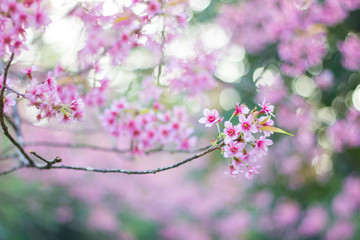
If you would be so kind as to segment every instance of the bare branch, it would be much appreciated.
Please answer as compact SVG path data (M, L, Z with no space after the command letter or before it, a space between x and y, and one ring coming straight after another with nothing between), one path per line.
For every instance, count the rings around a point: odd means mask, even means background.
M12 62L14 58L14 54L11 54L9 61L6 66L5 68L3 80L1 89L0 98L0 120L1 126L6 137L18 148L20 152L27 160L32 167L34 164L33 160L31 159L20 144L11 136L5 123L4 112L4 96L6 85L7 78L9 69Z
M20 96L24 98L26 98L25 95L25 94L19 92L13 89L8 86L6 86L6 89L14 93L18 96Z
M88 144L79 144L65 143L45 142L28 142L23 144L25 145L23 146L42 146L60 148L70 148L89 149L99 151L109 152L122 153L126 153L130 152L130 149L124 149L110 148L102 147L94 145Z
M106 173L122 173L130 175L136 175L153 174L175 168L201 157L209 153L219 149L224 146L223 140L214 146L209 146L203 151L177 163L169 166L154 169L146 170L137 170L115 169L100 169L89 167L79 167L64 165L55 166L53 165L62 161L61 157L57 157L51 161L47 160L35 152L31 151L29 152L47 164L45 166L31 165L22 164L18 166L4 172L0 172L0 176L4 175L25 167L41 169L41 170L46 169L65 169L81 171L95 172Z
M62 161L63 160L59 157L57 157L51 161L49 161L44 158L35 152L33 151L31 151L29 152L38 158L46 163L46 165L44 166L36 166L36 168L44 169L48 169L52 167L52 165L58 163Z
M201 152L175 164L165 167L155 169L147 170L137 170L115 169L99 169L88 167L77 167L64 165L56 166L51 166L50 169L65 169L81 171L95 172L106 173L122 173L130 175L136 175L153 174L164 171L172 169L180 166L188 162L192 161L205 155L211 152L221 148L224 144L225 143L221 142L220 143L214 146L212 146Z
M120 154L127 153L131 152L131 148L129 149L124 149L112 148L102 147L94 145L88 144L78 144L66 143L44 142L27 142L23 144L25 145L23 146L42 146L60 148L70 148L89 149L97 151L110 152L118 153ZM212 145L208 145L203 147L194 149L185 150L165 149L162 147L152 149L145 151L145 154L149 154L157 152L179 153L194 153L202 151L208 149Z

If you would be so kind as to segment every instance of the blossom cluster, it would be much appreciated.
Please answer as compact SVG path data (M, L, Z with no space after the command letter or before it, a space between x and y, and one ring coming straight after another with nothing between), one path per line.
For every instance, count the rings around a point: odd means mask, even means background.
M9 111L9 107L14 106L16 103L16 94L12 93L8 93L8 95L7 93L5 97L4 95L4 112L8 112ZM2 87L2 83L4 76L5 75L0 75L0 90Z
M125 136L129 137L131 140L131 149L133 154L140 154L152 149L167 147L172 147L178 150L187 150L194 146L196 138L192 136L193 129L187 126L187 115L184 108L176 107L171 110L165 111L160 110L164 107L158 102L154 102L149 108L145 108L137 104L129 102L123 97L121 99L113 101L110 107L104 111L102 118L102 123L107 132L116 137Z
M19 55L22 49L27 49L27 46L25 45L26 37L26 29L32 26L38 29L47 25L51 22L50 18L46 15L45 10L41 3L41 0L33 1L35 0L24 0L20 1L12 0L6 0L0 2L0 57L4 57L7 52L15 53L13 54Z
M47 78L43 83L39 84L36 79L33 79L30 85L25 94L25 98L29 100L29 106L35 106L39 111L37 115L37 119L40 120L46 118L50 119L56 117L60 115L63 122L68 123L74 120L82 120L84 117L85 111L83 99L75 95L69 95L69 91L63 91L62 87L58 86L57 82L53 77L51 73L49 73Z
M356 147L360 146L360 112L353 108L347 112L345 119L337 120L328 130L329 137L332 141L335 151L342 151L345 146Z
M292 76L298 76L305 73L309 68L322 62L328 51L329 47L327 41L327 29L340 23L349 16L350 12L360 8L360 1L356 0L327 0L323 1L307 0L270 0L265 2L261 0L253 1L242 1L236 5L231 4L223 6L218 20L224 27L233 33L232 37L234 42L245 47L248 53L256 54L262 51L269 45L278 43L277 48L278 55L283 62L281 67L283 72L287 75ZM353 37L349 37L344 44L340 42L339 47L341 52L345 54L343 65L347 68L353 70L359 68L358 63L358 40Z
M353 34L351 34L346 38L344 42L339 42L338 47L342 55L342 65L347 69L351 70L356 71L360 69L360 39L357 35Z
M85 47L79 53L80 62L84 65L90 64L100 56L106 53L110 56L113 65L118 65L123 63L132 49L140 47L145 48L149 50L158 57L164 44L174 38L178 33L178 28L185 27L187 17L184 13L184 9L187 5L187 1L171 1L163 2L155 0L145 1L140 1L134 0L120 6L118 13L111 15L105 15L103 9L103 4L85 4L79 5L71 12L71 16L79 17L84 23L86 32L88 36ZM158 25L162 25L161 29L157 28L155 31L150 29ZM101 36L98 32L102 32Z
M216 58L214 54L209 54L199 53L195 59L188 60L182 59L175 59L170 63L166 72L168 75L172 76L170 86L173 90L178 91L185 91L191 95L195 95L199 93L207 90L215 86L216 81L215 80L213 74L215 72L217 56Z
M230 159L230 170L226 173L233 176L245 171L245 177L251 179L254 174L258 174L259 165L253 166L252 162L256 162L262 156L267 154L269 146L273 144L272 140L267 139L277 128L273 127L274 122L271 118L275 107L264 101L260 106L260 111L255 108L250 111L246 105L237 105L230 119L223 124L223 118L221 118L217 110L204 109L203 114L205 115L198 122L205 124L206 128L217 124L219 134L217 140L213 143L217 143L222 140L224 144L221 150L224 157ZM234 118L238 120L235 125L230 121ZM223 131L220 131L220 126L223 126Z

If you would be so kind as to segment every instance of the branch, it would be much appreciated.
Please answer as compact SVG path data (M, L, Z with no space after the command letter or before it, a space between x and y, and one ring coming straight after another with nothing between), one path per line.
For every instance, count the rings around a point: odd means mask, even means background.
M23 146L42 146L60 148L74 148L85 149L89 149L97 151L112 152L121 153L125 153L130 152L130 149L125 149L109 148L103 147L87 144L79 144L65 143L45 142L28 142L23 144L25 145Z
M88 167L76 167L64 165L56 166L52 166L48 169L67 169L81 171L93 172L108 173L122 173L130 175L136 175L153 174L164 171L172 169L180 166L188 162L192 161L205 155L211 152L221 148L224 144L225 143L221 142L220 143L214 146L212 146L201 152L182 161L172 165L165 167L149 170L143 170L137 171L137 170L115 169L99 169Z
M155 169L147 170L139 170L113 169L99 169L88 167L77 167L64 165L56 166L53 165L62 161L61 157L57 157L53 160L49 161L44 158L35 152L31 151L30 153L37 157L41 160L47 164L45 166L31 165L27 165L22 163L19 165L13 168L3 172L0 172L0 176L5 175L18 170L26 167L31 168L36 168L41 170L48 169L67 169L72 170L92 172L109 173L122 173L130 175L136 175L153 174L164 171L172 169L180 166L186 163L194 160L203 156L220 148L224 146L224 142L220 142L220 143L214 146L210 146L205 150L184 160L172 165L165 167Z
M112 152L113 152L121 154L131 152L131 149L126 149L110 148L97 146L89 144L78 144L66 143L44 142L27 142L23 144L25 145L23 146L42 146L60 148L70 148L89 149L97 151ZM157 152L179 153L194 153L202 151L207 149L212 146L211 145L207 145L207 146L195 149L183 150L179 150L165 149L162 147L152 149L145 151L145 154L149 154Z
M46 160L46 159L39 155L35 152L33 151L31 151L29 152L38 158L46 163L46 165L44 166L36 166L36 168L43 169L49 169L53 166L52 165L60 162L63 160L59 157L57 157L51 161Z
M19 92L13 89L8 86L6 86L6 89L14 93L19 97L20 96L24 98L26 98L25 95L25 94Z
M4 110L4 96L6 85L7 78L10 66L14 58L14 54L11 54L9 61L6 66L5 68L3 80L0 95L0 120L1 126L6 137L17 147L20 152L28 161L31 166L35 166L33 161L28 155L20 144L11 136L5 123Z

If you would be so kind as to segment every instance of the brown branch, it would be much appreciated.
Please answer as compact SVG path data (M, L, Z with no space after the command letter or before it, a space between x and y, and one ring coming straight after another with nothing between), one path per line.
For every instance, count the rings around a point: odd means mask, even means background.
M100 169L89 167L79 167L63 165L55 166L53 165L62 161L61 157L57 157L53 160L49 161L44 158L35 152L31 151L31 155L32 154L37 157L41 160L47 164L45 166L31 165L20 164L20 165L6 171L0 172L0 176L5 175L23 168L25 167L32 168L36 168L41 170L50 169L67 169L72 170L92 172L107 173L121 173L131 175L135 175L154 174L175 168L201 157L209 153L219 149L225 145L222 141L216 145L208 147L207 149L184 160L172 165L164 167L154 169L146 170L137 170L115 169Z
M137 170L115 169L100 169L88 167L77 167L64 165L56 166L52 166L48 169L65 169L81 171L93 172L108 173L122 173L130 175L136 175L153 174L164 171L172 169L180 166L188 162L192 161L205 155L211 152L221 148L224 144L225 143L221 142L219 144L210 147L204 151L201 152L175 164L165 167L155 169L147 170ZM42 169L44 168L39 168Z
M124 149L110 148L102 147L94 145L86 144L79 144L65 143L45 142L28 142L24 143L24 146L42 146L60 148L74 148L85 149L89 149L97 151L111 152L120 153L125 153L130 152L130 149Z
M185 150L179 150L165 149L162 147L152 149L145 151L145 153L146 155L157 152L161 152L176 153L194 153L206 150L207 149L213 145L208 145L203 147L193 149Z
M110 152L118 153L120 154L127 153L131 152L131 149L124 149L112 148L102 147L94 145L88 144L78 144L66 143L44 142L27 142L23 144L25 145L23 146L42 146L60 148L70 148L89 149L97 151ZM183 150L179 150L165 149L162 147L152 149L145 151L145 154L149 154L157 152L179 153L194 153L199 152L205 150L210 147L212 145L208 145L203 147L195 149Z
M11 54L9 61L6 66L5 68L3 80L0 95L0 120L1 126L5 135L12 143L12 144L16 146L20 152L27 160L31 166L35 166L33 161L28 155L20 144L11 136L5 123L4 112L4 95L6 87L6 83L9 70L11 63L12 62L14 58L14 54Z
M53 166L52 165L60 162L63 160L59 157L57 157L51 161L49 161L44 158L35 152L34 151L30 151L31 155L32 154L38 158L46 163L46 165L44 166L36 166L36 168L43 169L49 169Z
M6 86L6 89L14 93L19 97L20 96L24 98L26 98L25 95L25 94L19 92L13 89L8 86Z

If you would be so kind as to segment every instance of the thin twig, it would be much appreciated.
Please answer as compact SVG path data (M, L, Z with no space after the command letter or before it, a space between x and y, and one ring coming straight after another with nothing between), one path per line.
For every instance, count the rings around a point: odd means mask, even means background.
M2 172L0 172L0 176L13 172L25 167L32 168L36 168L41 170L50 169L67 169L72 170L92 172L107 173L121 173L131 175L136 175L153 174L175 168L201 157L209 153L219 149L225 145L222 141L214 146L210 146L205 150L186 159L175 164L165 167L147 170L137 170L115 169L100 169L89 167L79 167L63 165L55 166L53 165L62 161L61 157L57 157L53 160L49 161L44 158L35 152L31 151L31 153L47 164L44 166L39 166L34 164L32 165L28 165L22 164L9 170Z
M13 89L8 86L6 86L6 89L14 93L18 96L20 96L24 98L26 98L25 95L25 94L19 92Z
M63 160L59 157L57 157L51 161L49 161L44 158L35 152L34 151L30 151L30 153L46 163L46 165L44 166L36 166L36 168L43 169L50 169L54 163L55 164L60 162Z
M126 153L130 152L130 149L124 149L110 148L102 147L94 145L86 144L79 144L65 143L45 142L27 142L23 144L25 145L23 146L42 146L60 148L70 148L89 149L98 151L111 152L122 153Z
M137 170L115 169L100 169L88 167L77 167L64 165L56 166L51 166L50 170L51 169L65 169L81 171L95 172L106 173L122 173L130 175L136 175L153 174L164 171L172 169L180 166L188 162L192 161L220 148L225 144L222 142L218 144L210 147L204 151L188 158L175 164L165 167L155 169L147 170Z
M23 144L25 145L23 146L42 146L60 148L70 148L89 149L97 151L112 152L113 152L121 154L131 152L131 149L124 149L112 148L102 147L94 145L88 144L78 144L66 143L44 142L27 142ZM152 149L145 151L145 154L149 154L157 152L179 153L194 153L199 152L205 150L211 146L212 145L208 145L203 147L194 149L184 150L165 149L162 147Z
M35 165L34 164L33 160L31 159L19 143L11 136L5 123L4 112L4 96L6 85L7 78L9 69L12 61L13 61L14 57L14 54L11 54L9 61L6 66L5 68L3 80L1 89L0 98L0 120L1 126L6 137L18 148L21 153L28 161L31 166Z
M161 147L152 149L145 151L145 154L149 154L157 152L177 153L194 153L206 150L207 149L213 145L208 145L203 147L192 149L186 150L182 150L166 149Z

